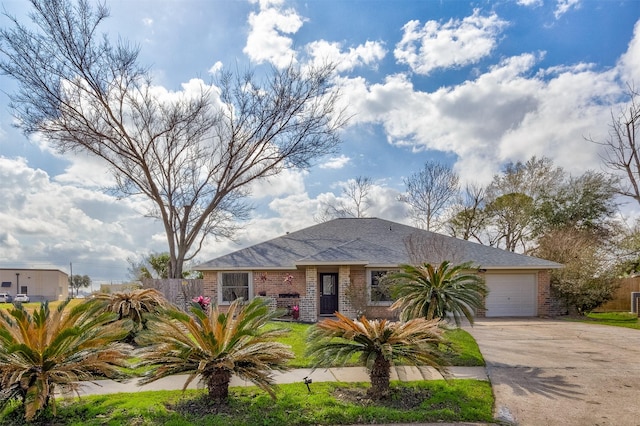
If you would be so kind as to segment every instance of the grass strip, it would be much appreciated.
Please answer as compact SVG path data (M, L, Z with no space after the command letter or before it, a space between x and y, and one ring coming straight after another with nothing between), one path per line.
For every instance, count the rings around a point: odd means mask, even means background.
M603 313L590 313L586 316L578 319L579 321L589 323L613 326L622 327L640 330L640 318L635 314L624 312L607 312Z
M229 404L221 406L209 403L204 391L163 391L105 395L59 400L56 418L47 413L33 425L118 425L122 424L182 426L193 425L231 426L250 425L316 425L370 423L453 422L490 422L492 418L493 397L490 385L487 381L465 380L441 381L392 382L392 393L387 400L375 402L366 398L367 383L312 383L310 394L303 383L279 385L278 398L274 401L264 392L255 387L241 388L232 388ZM19 406L13 406L4 412L0 420L2 426L24 425Z

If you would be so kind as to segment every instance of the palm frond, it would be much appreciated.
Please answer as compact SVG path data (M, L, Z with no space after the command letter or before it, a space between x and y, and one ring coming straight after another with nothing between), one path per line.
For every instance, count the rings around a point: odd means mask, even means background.
M476 274L468 272L474 268L470 262L452 266L447 260L436 267L427 263L420 265L401 265L401 272L389 274L387 278L392 284L392 293L396 300L390 308L400 310L402 319L422 317L429 319L436 318L445 318L450 314L459 327L464 317L473 325L474 311L484 307L484 301L488 291L483 279Z
M181 373L189 375L185 387L198 376L207 383L222 370L250 381L274 397L274 386L271 372L288 369L287 362L294 356L287 345L272 341L276 337L287 332L283 329L266 330L264 326L279 314L271 311L265 300L255 299L246 305L239 300L232 303L224 313L215 305L209 314L198 308L193 308L190 315L169 309L163 314L150 319L146 330L141 333L137 340L139 344L149 346L141 353L142 363L154 366L142 380L141 383L148 383L173 374Z
M132 326L130 322L113 323L114 315L104 312L97 301L89 300L72 307L65 301L55 311L50 311L48 304L43 303L31 313L21 306L14 307L7 313L0 313L0 389L10 391L0 393L0 398L20 398L25 407L25 417L30 421L39 411L55 402L52 396L56 387L69 392L77 390L77 382L107 377L117 379L125 378L119 367L125 366L130 347L116 342L127 335Z
M311 328L307 339L309 343L308 354L314 358L316 367L328 365L344 365L349 362L354 354L359 354L362 360L368 360L365 364L369 368L375 358L381 356L393 363L401 361L406 363L421 364L425 363L440 368L440 362L436 348L441 339L442 332L439 319L428 321L421 318L412 320L405 323L382 320L369 320L364 316L358 321L351 320L340 313L336 313L337 320L327 319L322 321Z

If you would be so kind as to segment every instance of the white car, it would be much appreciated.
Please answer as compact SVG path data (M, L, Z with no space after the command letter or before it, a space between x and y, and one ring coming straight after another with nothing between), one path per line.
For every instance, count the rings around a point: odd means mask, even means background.
M10 303L12 300L12 298L10 294L5 292L1 293L0 294L0 303Z
M28 303L30 300L27 294L16 294L15 299L14 297L14 302Z

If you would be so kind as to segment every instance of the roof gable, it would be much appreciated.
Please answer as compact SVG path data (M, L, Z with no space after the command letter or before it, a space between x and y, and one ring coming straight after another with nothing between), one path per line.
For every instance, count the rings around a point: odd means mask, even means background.
M482 268L501 269L545 269L562 267L557 263L435 233L377 218L341 218L319 224L264 242L239 250L198 265L195 269L199 270L260 269L294 269L298 266L330 264L335 265L351 265L355 264L368 266L395 265L412 262L412 257L407 243L412 240L424 249L424 255L420 258L434 256L426 261L437 262L454 256L457 263L470 261Z

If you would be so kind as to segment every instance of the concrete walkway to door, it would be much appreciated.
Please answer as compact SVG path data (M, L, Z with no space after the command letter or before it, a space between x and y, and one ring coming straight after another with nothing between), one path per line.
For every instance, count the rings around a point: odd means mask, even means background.
M496 419L508 423L526 426L549 425L593 425L640 426L640 330L559 320L523 319L480 319L471 327L465 327L476 339L487 364L487 372L496 397L494 412Z

